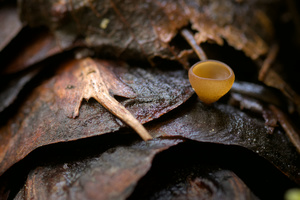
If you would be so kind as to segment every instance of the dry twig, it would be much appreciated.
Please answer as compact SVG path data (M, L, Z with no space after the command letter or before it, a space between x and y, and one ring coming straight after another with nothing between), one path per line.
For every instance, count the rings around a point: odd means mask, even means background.
M208 59L207 58L207 57L205 53L202 48L198 45L193 35L189 30L185 29L184 28L181 32L181 34L190 45L193 49L199 58L199 59L203 61Z
M291 123L290 122L287 117L280 109L273 105L270 105L269 107L276 116L278 120L282 127L285 131L290 140L293 144L299 153L300 153L300 137L298 133Z
M81 100L75 109L73 117L79 116L79 110L81 103L83 99L90 100L88 99L93 98L96 100L109 111L116 116L122 120L136 131L140 136L144 140L148 140L152 139L152 137L140 122L122 105L109 94L109 91L98 68L96 63L90 58L85 58L81 63L81 70L82 74L80 75L82 79L84 86L82 92Z
M268 70L276 58L277 54L278 54L279 48L278 44L273 44L271 47L266 59L265 59L261 68L259 72L258 80L263 81L265 77Z

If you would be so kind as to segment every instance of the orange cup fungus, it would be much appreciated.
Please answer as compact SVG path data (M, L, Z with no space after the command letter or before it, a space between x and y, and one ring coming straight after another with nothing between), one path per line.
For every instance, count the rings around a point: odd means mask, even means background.
M235 80L235 76L233 70L226 64L219 61L209 60L201 61L194 64L189 70L189 79L192 86L194 90L198 96L200 100L206 104L210 104L215 102L227 93L231 88Z

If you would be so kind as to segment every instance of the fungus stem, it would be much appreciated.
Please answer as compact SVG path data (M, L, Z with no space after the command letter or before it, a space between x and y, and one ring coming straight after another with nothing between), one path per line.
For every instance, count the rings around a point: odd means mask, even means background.
M277 54L278 54L279 48L278 44L273 44L271 47L266 59L265 59L261 68L259 72L258 80L263 81L265 77L268 70L276 58Z
M190 45L193 49L201 61L202 59L202 61L207 60L207 57L205 53L201 47L199 46L195 40L195 39L192 33L190 33L192 32L186 29L182 29L184 30L181 30L181 34Z

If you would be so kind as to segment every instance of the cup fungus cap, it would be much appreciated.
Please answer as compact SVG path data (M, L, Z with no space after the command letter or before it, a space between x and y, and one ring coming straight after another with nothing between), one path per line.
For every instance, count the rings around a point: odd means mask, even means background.
M229 91L234 83L235 77L233 70L226 64L219 61L211 60L207 60L205 61L201 61L194 64L189 70L189 79L192 86L194 90L198 96L200 100L206 104L210 104L217 101Z

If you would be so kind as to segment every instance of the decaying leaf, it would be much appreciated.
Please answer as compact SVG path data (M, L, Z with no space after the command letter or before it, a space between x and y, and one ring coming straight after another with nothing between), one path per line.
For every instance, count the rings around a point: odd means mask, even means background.
M185 54L180 54L180 50L175 44L169 45L173 38L178 34L178 30L191 24L192 28L196 31L196 36L198 43L209 41L213 41L220 45L223 45L223 38L232 46L239 50L244 51L246 55L254 59L266 53L268 49L267 43L272 38L273 32L273 26L270 16L266 15L268 9L272 7L273 12L278 6L277 0L264 2L253 0L246 3L235 1L203 1L189 0L171 1L167 0L153 1L142 1L138 3L134 1L105 0L101 1L50 1L46 0L40 1L35 0L31 1L23 1L19 2L22 20L33 26L37 26L44 25L50 28L55 34L61 46L65 47L70 45L79 38L83 44L114 57L133 58L147 58L150 60L158 56L163 58L174 59L186 64L184 58L179 56Z
M40 69L36 69L31 71L23 73L20 75L19 75L11 80L4 79L0 82L2 83L1 85L5 85L5 87L3 89L1 86L0 95L0 112L1 112L6 108L12 104L16 99L18 95L25 85L40 71ZM3 82L4 82L6 83L4 84Z
M260 199L276 199L284 193L286 189L293 187L294 183L284 176L274 167L262 158L243 148L236 146L198 142L187 140L157 155L150 170L139 182L134 192L128 199L210 199L255 199L254 193ZM252 191L251 193L248 188Z
M205 178L199 177L193 179L189 177L188 181L187 190L187 197L192 198L197 197L195 198L203 197L203 199L231 199L254 199L252 200L258 199L250 190L245 184L236 174L231 171L227 170L223 170L219 170L213 171L209 173L209 178ZM184 197L186 196L182 195L184 199Z
M237 159L237 155L228 155L229 152L236 152L237 147L229 148L233 151L226 151L227 148L222 145L215 145L177 139L163 139L159 138L146 142L138 141L121 133L117 139L112 135L108 135L96 137L71 143L50 145L37 150L26 159L25 163L32 167L23 166L24 162L10 172L12 176L6 176L8 184L1 184L0 194L3 194L3 185L7 185L6 191L10 192L9 199L24 199L36 197L50 199L109 199L113 198L126 199L143 199L172 198L203 197L217 199L232 199L237 198L256 199L249 189L248 180L245 185L243 181L234 174L238 172L239 176L241 171L235 171L245 162L229 162L228 158ZM269 182L271 177L263 175L257 169L267 170L258 162L251 163L253 158L248 151L247 158L240 159L246 155L242 153L238 156L239 160L249 162L254 169L244 169L245 173L250 173L255 184L258 178L263 177L262 182L257 183L266 194L267 197L274 197L279 187L275 182ZM25 173L24 182L14 174L24 168L30 170L29 174ZM230 165L221 167L211 163L223 157L218 163L226 163ZM15 184L21 184L22 189L16 188ZM237 165L233 170L229 166Z
M63 86L59 87L58 85L59 91L58 89L59 96L63 98L67 96L69 98L73 98L78 101L75 105L73 113L73 119L79 115L79 110L83 99L88 100L93 97L96 100L104 107L127 124L132 128L145 140L153 139L152 137L136 118L122 105L113 97L109 94L109 90L115 86L121 87L122 82L115 78L108 79L103 77L110 76L106 73L104 66L101 66L101 62L96 63L90 58L86 58L78 62L80 67L76 69L74 73L75 75L75 85L69 87L75 87L71 90L67 90L68 85L67 87L65 83L65 89ZM130 92L130 88L129 88L123 83L123 87L128 89ZM66 90L71 92L67 95L65 94ZM78 95L74 95L75 93L79 93L79 98L77 97ZM124 93L121 88L119 93ZM122 95L125 97L130 98L129 96ZM104 80L108 80L105 82ZM60 92L64 92L61 94Z
M77 109L82 99L82 95L84 91L79 90L85 88L85 83L78 79L77 73L80 68L81 60L73 60L62 65L57 75L46 81L34 90L28 97L12 119L0 129L0 173L2 173L12 165L17 162L38 147L45 145L59 142L75 140L116 131L127 125L114 116L96 101L91 99L89 102L83 101L77 118L73 119L73 111ZM157 118L180 105L194 93L188 81L186 71L182 69L174 70L163 70L147 68L129 67L126 63L98 60L97 65L106 78L104 83L109 85L112 94L128 97L132 99L120 99L120 103L142 124Z
M165 180L163 181L157 182L153 180L150 184L144 186L143 188L153 187L147 191L148 190L138 191L142 189L142 188L138 186L132 196L130 196L129 200L136 199L214 199L218 200L233 199L258 199L250 190L240 178L234 173L232 171L219 169L214 169L214 167L210 166L206 168L202 166L202 170L199 166L196 168L192 168L190 173L185 174L184 170L174 172L173 177L168 176L164 177L160 177ZM172 182L167 187L163 187L159 185L163 182Z
M26 186L21 189L16 198L17 199L39 198L44 199L121 199L131 198L128 199L148 199L150 195L147 193L141 194L145 196L138 196L139 192L137 188L131 197L130 195L134 190L139 179L146 174L150 168L154 156L158 153L182 141L180 140L168 140L164 139L142 143L138 143L128 146L120 146L113 149L110 149L103 153L92 158L86 159L82 161L61 163L54 165L40 166L30 172L26 182ZM247 199L257 199L253 193L247 187L232 171L211 168L207 169L194 169L194 171L189 176L185 177L181 171L182 177L186 179L167 189L174 192L173 194L166 191L156 191L156 197L165 198L189 198L222 199L244 198ZM157 185L153 188L150 183L148 187L151 192ZM169 182L167 178L160 182Z
M265 84L271 87L273 87L280 90L285 96L297 106L297 110L299 114L300 112L300 96L284 81L277 72L271 69L269 69L265 76L264 80L263 81Z
M198 102L194 102L185 108L185 110L172 115L162 123L151 127L150 131L154 135L162 137L177 136L203 142L218 143L228 145L236 145L244 147L254 152L268 160L291 179L298 183L300 182L299 165L300 167L300 156L284 133L277 128L272 135L268 134L268 129L262 121L252 118L244 113L237 110L230 106L225 105L205 106Z
M152 165L152 161L155 155L164 150L183 141L181 140L168 140L160 139L146 142L137 142L127 145L120 145L97 154L91 158L87 158L77 161L59 163L52 165L40 166L30 172L27 179L25 187L17 194L17 199L29 199L33 198L42 199L102 199L126 199L133 191L140 178L146 174Z
M256 113L263 117L265 122L266 127L268 130L268 134L273 134L275 127L279 126L277 124L278 120L277 118L271 110L270 110L266 104L264 104L256 99L239 94L235 93L231 93L229 104L239 108L242 110L247 110L254 114L255 113Z
M15 37L22 28L22 24L19 18L16 6L15 5L5 4L0 6L0 22L1 20L0 27L0 31L1 29L0 36L0 53L6 45Z
M260 85L252 83L239 81L235 81L231 89L231 91L254 98L266 103L271 104L278 106L281 106L285 103L283 103L280 95L273 90L270 89L270 88Z
M67 1L55 0L18 0L18 8L24 27L17 17L17 10L5 2L0 9L0 26L3 30L0 34L1 73L7 75L0 98L0 116L2 120L0 125L0 199L159 199L256 199L270 196L257 193L257 187L269 185L268 193L281 193L293 185L300 184L300 173L299 134L281 109L291 108L285 102L292 102L299 107L300 97L275 70L269 69L272 63L277 65L276 55L281 56L283 40L274 37L282 37L272 26L281 27L280 23L289 23L295 13L286 13L288 8L282 9L286 2L277 0L177 0L134 1L108 0ZM175 60L185 67L190 67L195 52L189 48L183 33L186 29L194 46L204 43L214 43L218 45L202 44L210 52L208 57L225 58L242 71L247 67L238 64L249 61L254 73L258 70L253 66L263 64L258 77L267 85L279 89L289 101L262 86L238 81L233 87L229 105L222 104L226 98L208 107L192 97L184 106L193 93L185 70L171 66ZM51 60L56 70L53 77L49 76L35 88L26 88L26 96L19 95L18 103L12 103L24 86L38 72L27 69L46 59ZM241 159L234 160L237 148L247 161L252 162L251 155L262 163L253 162L250 166L258 165L256 170L241 165ZM214 48L231 49L239 54L216 55ZM127 125L131 126L145 140L155 137L151 141L140 141ZM66 62L60 63L63 55L74 55L78 60L68 58ZM6 119L7 112L2 112L7 106L13 107L10 118ZM238 168L243 168L248 177L252 176L254 187ZM250 109L243 112L231 106L232 101L242 108ZM119 58L112 61L84 57ZM273 181L264 179L269 171ZM157 68L149 68L147 60ZM281 176L289 184L281 183ZM130 61L130 66L119 60ZM171 65L162 68L162 62ZM180 109L167 113L180 105ZM258 81L247 77L247 81ZM213 164L207 163L209 157ZM226 155L234 158L227 160ZM7 82L10 77L17 77ZM201 60L207 60L202 55ZM174 156L174 162L169 158Z
M270 108L274 114L287 135L292 143L293 143L295 147L298 152L299 154L300 152L300 137L298 133L299 132L293 125L288 118L285 113L275 106L274 105L270 105Z
M27 30L23 32L20 36L16 38L17 48L14 45L6 49L5 56L2 57L1 60L4 69L0 71L4 74L9 74L18 72L23 70L46 59L63 51L56 43L54 36L46 30L42 30L36 29L35 31L31 30Z

